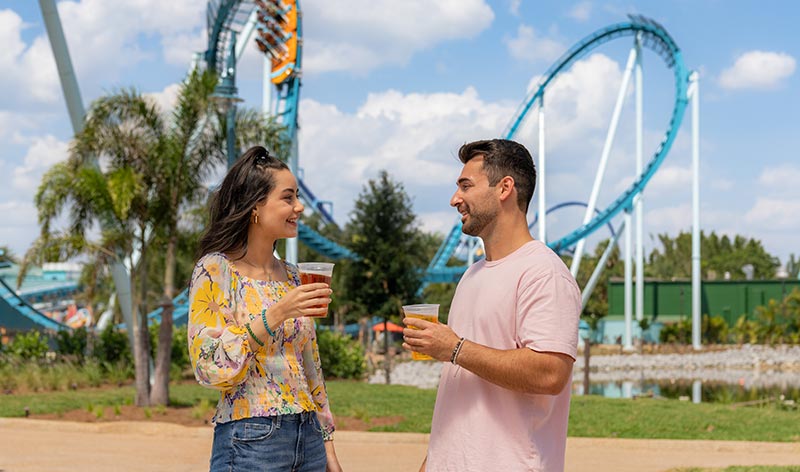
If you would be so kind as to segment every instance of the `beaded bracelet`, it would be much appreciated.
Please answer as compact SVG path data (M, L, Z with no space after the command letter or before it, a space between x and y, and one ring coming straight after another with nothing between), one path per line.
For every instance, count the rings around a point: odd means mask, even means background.
M457 358L461 348L465 339L466 338L462 337L460 339L454 348L453 352L452 352L450 361L452 364L457 365Z
M245 323L245 326L247 331L251 337L255 340L258 345L263 347L265 345L264 342L259 339L252 330L250 324L251 323Z
M273 338L275 338L276 334L270 328L267 321L266 314L266 309L264 309L261 314L262 321L268 334Z

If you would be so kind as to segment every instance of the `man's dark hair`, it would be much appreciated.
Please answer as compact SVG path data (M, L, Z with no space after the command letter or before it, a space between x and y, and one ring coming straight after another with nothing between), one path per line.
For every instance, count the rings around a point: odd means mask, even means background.
M486 173L491 186L496 186L503 177L508 176L513 178L518 195L517 200L518 206L523 213L527 214L528 207L535 189L536 181L536 171L530 152L522 145L513 141L502 139L476 141L462 145L458 153L460 161L465 164L477 156L483 156L483 168Z

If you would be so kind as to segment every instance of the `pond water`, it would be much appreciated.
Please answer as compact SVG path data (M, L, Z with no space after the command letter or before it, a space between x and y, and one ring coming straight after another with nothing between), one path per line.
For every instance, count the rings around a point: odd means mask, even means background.
M749 402L755 404L776 402L795 409L800 402L800 382L785 381L777 383L768 383L750 382L743 377L734 381L730 381L672 378L674 379L649 379L601 380L595 381L590 378L590 394L613 398L653 397L691 401L695 403L707 402L728 404ZM583 380L575 378L573 384L573 395L584 395Z

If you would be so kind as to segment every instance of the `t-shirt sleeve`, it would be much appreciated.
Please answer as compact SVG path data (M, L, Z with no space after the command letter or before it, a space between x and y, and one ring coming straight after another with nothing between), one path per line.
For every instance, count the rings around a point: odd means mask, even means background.
M581 299L579 289L569 275L552 272L536 277L523 276L519 286L517 300L517 342L520 347L526 347L538 352L554 352L566 354L575 359L577 355L578 327L581 308Z

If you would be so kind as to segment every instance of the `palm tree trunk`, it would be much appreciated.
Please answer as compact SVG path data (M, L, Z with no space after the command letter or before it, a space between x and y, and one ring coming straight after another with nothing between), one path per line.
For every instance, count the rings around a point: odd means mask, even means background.
M141 278L140 283L140 290L136 297L137 299L134 305L138 319L134 334L136 344L134 349L135 363L136 405L141 407L150 405L150 374L149 367L150 356L147 312L145 307L146 291L147 255L146 250L146 246L143 242L141 249L140 265L137 276ZM144 229L142 229L142 240L144 243Z
M173 318L174 276L176 264L177 224L173 224L171 229L167 247L164 282L164 299L162 303L162 311L155 365L154 382L150 397L150 403L154 405L167 405L169 401L169 379L171 364L171 354L173 327Z

